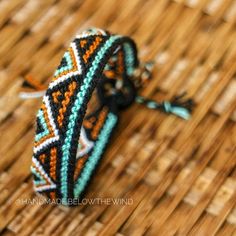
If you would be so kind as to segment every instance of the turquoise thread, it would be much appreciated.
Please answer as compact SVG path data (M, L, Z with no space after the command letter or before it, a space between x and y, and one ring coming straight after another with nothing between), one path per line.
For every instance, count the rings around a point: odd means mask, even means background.
M190 112L185 108L181 107L172 107L171 110L172 113L186 120L189 120L191 116Z
M106 121L103 128L102 129L97 141L94 146L94 149L91 155L86 163L84 168L83 169L80 177L76 182L74 190L74 197L78 197L84 189L91 175L103 152L105 146L108 141L109 138L112 130L117 121L117 117L113 113L109 113Z
M47 127L46 122L43 115L43 111L41 110L39 110L37 116L39 118L40 122L43 127L44 131L40 133L35 136L35 141L37 142L43 137L49 134L49 131Z
M73 64L70 56L68 51L64 54L63 58L65 58L67 62L67 66L62 67L57 70L56 71L54 74L54 76L57 76L63 72L63 71L70 70L73 68Z
M134 69L134 57L133 48L129 45L131 44L125 43L124 42L125 56L125 60L127 71L126 71L129 76L133 75Z
M187 111L189 110L183 107L173 106L171 106L171 104L169 102L165 101L164 104L165 111L176 115L186 120L190 119L191 115L189 111Z
M147 107L151 109L155 109L159 106L158 105L156 102L152 101L151 101L147 103Z
M163 103L165 111L168 113L169 112L171 112L171 107L172 109L170 102L166 101L163 102Z
M104 45L97 54L97 55L84 79L84 83L81 88L79 92L77 93L76 98L74 105L72 109L72 112L69 118L69 123L67 128L66 137L63 144L62 149L63 155L62 153L61 172L61 186L62 200L65 204L66 201L68 192L67 187L67 180L68 162L70 145L73 133L73 128L80 108L83 103L84 97L89 87L91 82L100 62L104 55L107 49L111 47L112 45L120 36L113 36L107 40Z
M33 181L35 185L39 185L42 184L42 185L46 184L46 181L43 179L42 178L39 174L35 169L35 168L31 166L31 172L39 178L41 180L36 181L38 180L35 180Z
M171 113L186 120L190 119L191 115L190 111L187 108L176 105L175 106L170 103L171 102L165 101L164 100L163 105L164 111L167 113ZM157 102L153 101L149 101L145 102L145 99L141 96L136 96L135 100L136 102L141 104L145 103L148 108L152 109L156 109L161 108L162 104L158 104Z

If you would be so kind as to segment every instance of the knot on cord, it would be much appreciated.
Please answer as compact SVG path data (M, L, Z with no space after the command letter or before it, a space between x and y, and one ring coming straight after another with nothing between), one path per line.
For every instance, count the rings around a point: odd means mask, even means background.
M159 103L156 101L151 100L141 96L137 96L136 98L136 102L140 104L144 104L147 107L151 109L157 110L161 110L167 113L170 113L187 120L191 117L191 112L194 105L193 100L191 99L183 99L183 98L186 94L187 93L183 93L182 95L176 96L170 101L164 101L160 103Z

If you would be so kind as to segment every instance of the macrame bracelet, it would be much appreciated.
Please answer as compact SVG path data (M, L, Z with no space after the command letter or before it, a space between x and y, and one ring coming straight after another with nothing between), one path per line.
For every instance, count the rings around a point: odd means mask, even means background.
M105 148L118 121L118 111L130 105L135 99L135 89L133 84L130 79L135 69L138 65L137 52L135 44L130 38L118 35L114 35L99 29L93 29L82 33L75 38L65 53L44 95L42 104L37 114L36 132L33 153L31 169L34 177L34 187L37 192L45 194L51 199L60 199L63 205L74 205L76 199L80 200L96 167L100 160ZM97 93L100 104L99 108L91 114L85 116L87 105L95 88L97 88Z
M126 108L134 102L142 104L151 109L159 110L176 115L184 119L189 119L193 101L183 99L184 94L175 97L170 101L157 102L135 94L140 88L145 86L151 77L151 73L154 63L150 62L139 65L135 43L128 37L110 34L109 32L98 29L90 29L77 36L65 53L47 89L29 77L25 79L23 86L29 89L18 94L22 99L43 97L43 102L37 114L36 131L31 170L33 174L35 191L43 194L51 199L66 205L77 205L82 198L93 173L100 161L105 148L117 123L119 118L118 114L120 110ZM95 88L99 105L96 110L85 115L89 101Z

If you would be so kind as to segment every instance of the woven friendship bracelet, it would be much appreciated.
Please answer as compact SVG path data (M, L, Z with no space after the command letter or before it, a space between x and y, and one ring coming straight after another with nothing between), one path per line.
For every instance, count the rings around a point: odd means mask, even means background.
M129 106L134 102L142 104L151 109L158 110L173 114L184 119L189 119L193 101L189 99L183 99L185 94L176 96L170 101L157 102L136 94L139 89L145 86L151 77L153 62L144 63L139 65L135 43L128 37L114 35L100 29L90 29L75 37L63 57L46 91L43 85L35 81L30 77L26 78L23 85L29 89L20 93L20 97L24 99L43 96L43 102L37 114L36 131L31 170L33 174L35 191L44 194L52 200L56 200L65 205L77 205L82 198L93 173L100 161L103 153L113 131L118 123L119 111ZM93 111L86 114L87 106L95 89L99 106Z
M44 95L42 104L37 114L36 131L31 170L34 177L34 185L35 191L45 194L51 199L60 199L63 205L71 205L71 200L80 199L85 191L87 185L104 151L112 132L118 121L118 110L131 104L135 99L135 90L130 78L138 64L136 45L130 38L118 35L113 35L105 31L98 29L93 29L82 33L75 38L65 53ZM94 112L85 116L87 105L96 87L100 104L99 108ZM107 92L106 87L112 87ZM125 92L121 92L122 88Z

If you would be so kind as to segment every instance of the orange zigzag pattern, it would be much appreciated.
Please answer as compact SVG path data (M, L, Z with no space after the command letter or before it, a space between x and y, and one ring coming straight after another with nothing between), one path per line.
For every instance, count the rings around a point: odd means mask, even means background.
M91 44L88 50L87 50L83 56L83 58L86 64L88 61L88 59L90 56L96 49L102 40L102 38L98 37L96 37L95 40L92 45Z
M69 88L67 92L65 92L65 98L62 102L62 106L59 110L59 114L57 120L60 127L62 126L64 118L64 113L65 113L67 109L67 105L69 104L71 96L72 96L76 88L76 83L75 81L69 84Z

